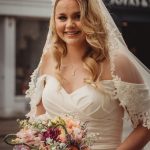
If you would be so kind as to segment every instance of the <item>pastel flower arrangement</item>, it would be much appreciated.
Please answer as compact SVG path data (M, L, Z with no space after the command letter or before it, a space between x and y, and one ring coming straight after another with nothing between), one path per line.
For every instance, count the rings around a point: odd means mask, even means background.
M95 135L96 134L88 134L87 127L87 122L83 123L74 117L69 115L65 115L61 117L57 117L53 119L46 117L43 119L32 119L18 120L20 127L21 128L19 132L15 134L8 134L4 139L5 142L10 145L14 146L12 150L69 150L73 149L73 147L78 150L89 150L91 145L94 143Z

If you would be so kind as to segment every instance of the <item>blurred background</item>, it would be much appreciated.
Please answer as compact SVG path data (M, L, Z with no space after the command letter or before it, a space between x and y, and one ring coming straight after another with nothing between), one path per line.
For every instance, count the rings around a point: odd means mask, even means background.
M8 150L12 148L2 142L2 138L8 133L15 133L18 129L16 122L16 118L24 118L24 116L29 110L29 100L24 98L25 92L28 87L28 83L30 80L30 76L31 74L38 64L46 38L49 26L50 10L51 5L50 0L0 0L0 141L0 150ZM104 1L116 23L122 33L125 40L131 52L132 52L150 69L150 57L149 53L150 49L150 0L104 0Z

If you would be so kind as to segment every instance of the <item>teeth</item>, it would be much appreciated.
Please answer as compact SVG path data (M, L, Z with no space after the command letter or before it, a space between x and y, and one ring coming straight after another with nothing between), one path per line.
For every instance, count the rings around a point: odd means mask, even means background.
M73 33L78 32L80 31L65 31L68 33Z
M66 32L66 34L70 35L77 34L80 32L78 31L76 32Z
M77 34L75 33L66 33L69 34Z

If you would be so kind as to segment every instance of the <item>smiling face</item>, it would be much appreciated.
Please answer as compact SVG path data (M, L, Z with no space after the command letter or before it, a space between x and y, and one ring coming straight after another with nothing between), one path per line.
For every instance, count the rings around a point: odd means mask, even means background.
M58 35L65 43L69 45L73 45L81 43L85 41L85 36L81 28L80 15L80 9L79 5L76 0L60 0L57 4L55 11L55 23L56 31Z

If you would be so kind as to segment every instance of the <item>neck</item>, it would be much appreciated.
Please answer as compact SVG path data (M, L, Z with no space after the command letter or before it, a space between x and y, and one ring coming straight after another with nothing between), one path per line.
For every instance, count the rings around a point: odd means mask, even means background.
M86 44L82 44L82 47L81 45L77 46L76 44L76 46L72 45L67 45L67 54L64 58L65 61L66 59L66 64L68 62L72 64L78 63L82 61L82 57L83 57L86 51L87 47L87 46L84 45Z

